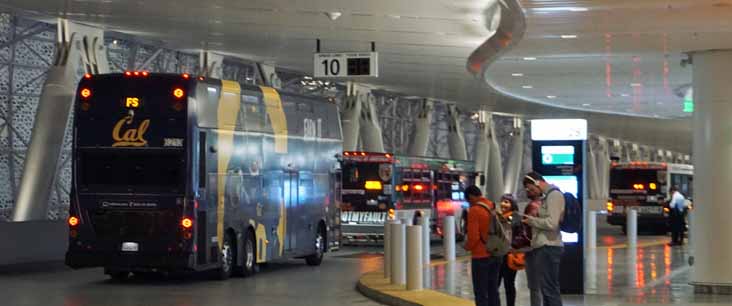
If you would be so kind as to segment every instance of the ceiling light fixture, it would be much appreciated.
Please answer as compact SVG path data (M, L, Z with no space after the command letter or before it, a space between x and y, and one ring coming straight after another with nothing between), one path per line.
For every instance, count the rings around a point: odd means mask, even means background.
M589 10L588 8L582 7L544 7L542 8L534 8L531 10L538 12L564 12L568 11L569 12L585 12Z
M523 57L523 60L528 61L533 61L537 59L536 57Z
M587 107L592 105L588 103L587 103L582 104L583 107Z
M558 97L553 95L549 95L545 97L549 98L547 99L555 99Z
M623 97L628 97L631 95L624 93L620 95Z
M640 87L643 85L640 83L631 83L630 85L633 87Z
M574 39L578 37L577 35L561 35L560 37L563 39Z
M512 73L512 76L515 77L521 77L525 75L522 73Z
M531 85L523 85L522 88L527 89L531 89L534 87Z

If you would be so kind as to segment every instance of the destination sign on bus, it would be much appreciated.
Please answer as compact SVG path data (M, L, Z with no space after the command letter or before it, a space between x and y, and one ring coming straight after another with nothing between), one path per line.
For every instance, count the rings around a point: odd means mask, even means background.
M125 100L125 107L128 108L139 108L139 107L141 104L141 99L137 97L126 97Z

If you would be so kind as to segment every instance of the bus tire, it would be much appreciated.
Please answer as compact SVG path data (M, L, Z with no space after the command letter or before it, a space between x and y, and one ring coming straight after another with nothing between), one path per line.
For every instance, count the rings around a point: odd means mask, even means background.
M111 270L105 269L105 274L109 275L110 278L114 281L120 282L128 280L129 278L130 273L127 271L123 271Z
M233 236L227 231L224 237L224 241L222 249L219 253L219 259L221 266L215 269L213 275L216 280L225 280L231 277L235 264L236 247Z
M305 258L307 265L314 266L319 266L322 262L326 248L326 238L325 229L322 223L318 226L318 230L315 236L315 249L316 247L315 253L310 255Z
M247 231L244 239L242 248L243 254L242 253L243 258L242 265L236 267L236 274L244 277L248 277L254 275L258 269L258 265L256 261L256 244L254 234L251 229Z

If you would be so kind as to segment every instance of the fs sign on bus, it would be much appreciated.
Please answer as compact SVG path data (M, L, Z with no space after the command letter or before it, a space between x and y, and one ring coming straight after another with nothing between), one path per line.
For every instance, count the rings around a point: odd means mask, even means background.
M338 53L314 53L314 78L334 78L357 77L378 77L378 52L342 52Z

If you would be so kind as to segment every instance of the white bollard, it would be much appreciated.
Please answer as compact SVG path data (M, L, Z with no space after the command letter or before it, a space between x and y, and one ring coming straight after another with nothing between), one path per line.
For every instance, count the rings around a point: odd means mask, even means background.
M627 234L628 246L631 250L637 248L637 221L638 211L634 209L630 209L627 214L626 229Z
M389 220L384 223L383 250L384 248L384 278L391 278L391 231L392 227L390 226L396 221Z
M407 264L407 275L406 284L407 290L423 290L422 259L422 242L423 238L422 233L422 227L418 225L407 226L407 236L406 234L407 242L406 258Z
M422 227L423 240L422 241L422 258L424 267L429 267L431 260L430 256L431 256L430 244L431 236L430 225L430 221L427 216L423 216L420 220L420 224Z
M597 245L597 211L590 211L588 216L587 233L587 245L590 250L596 249Z
M445 253L444 255L445 259L449 262L453 262L456 258L455 239L455 216L446 216L443 220L443 240Z
M391 232L391 242L392 240L391 249L391 267L392 265L391 274L391 284L404 285L406 281L406 228L404 224L393 224Z

